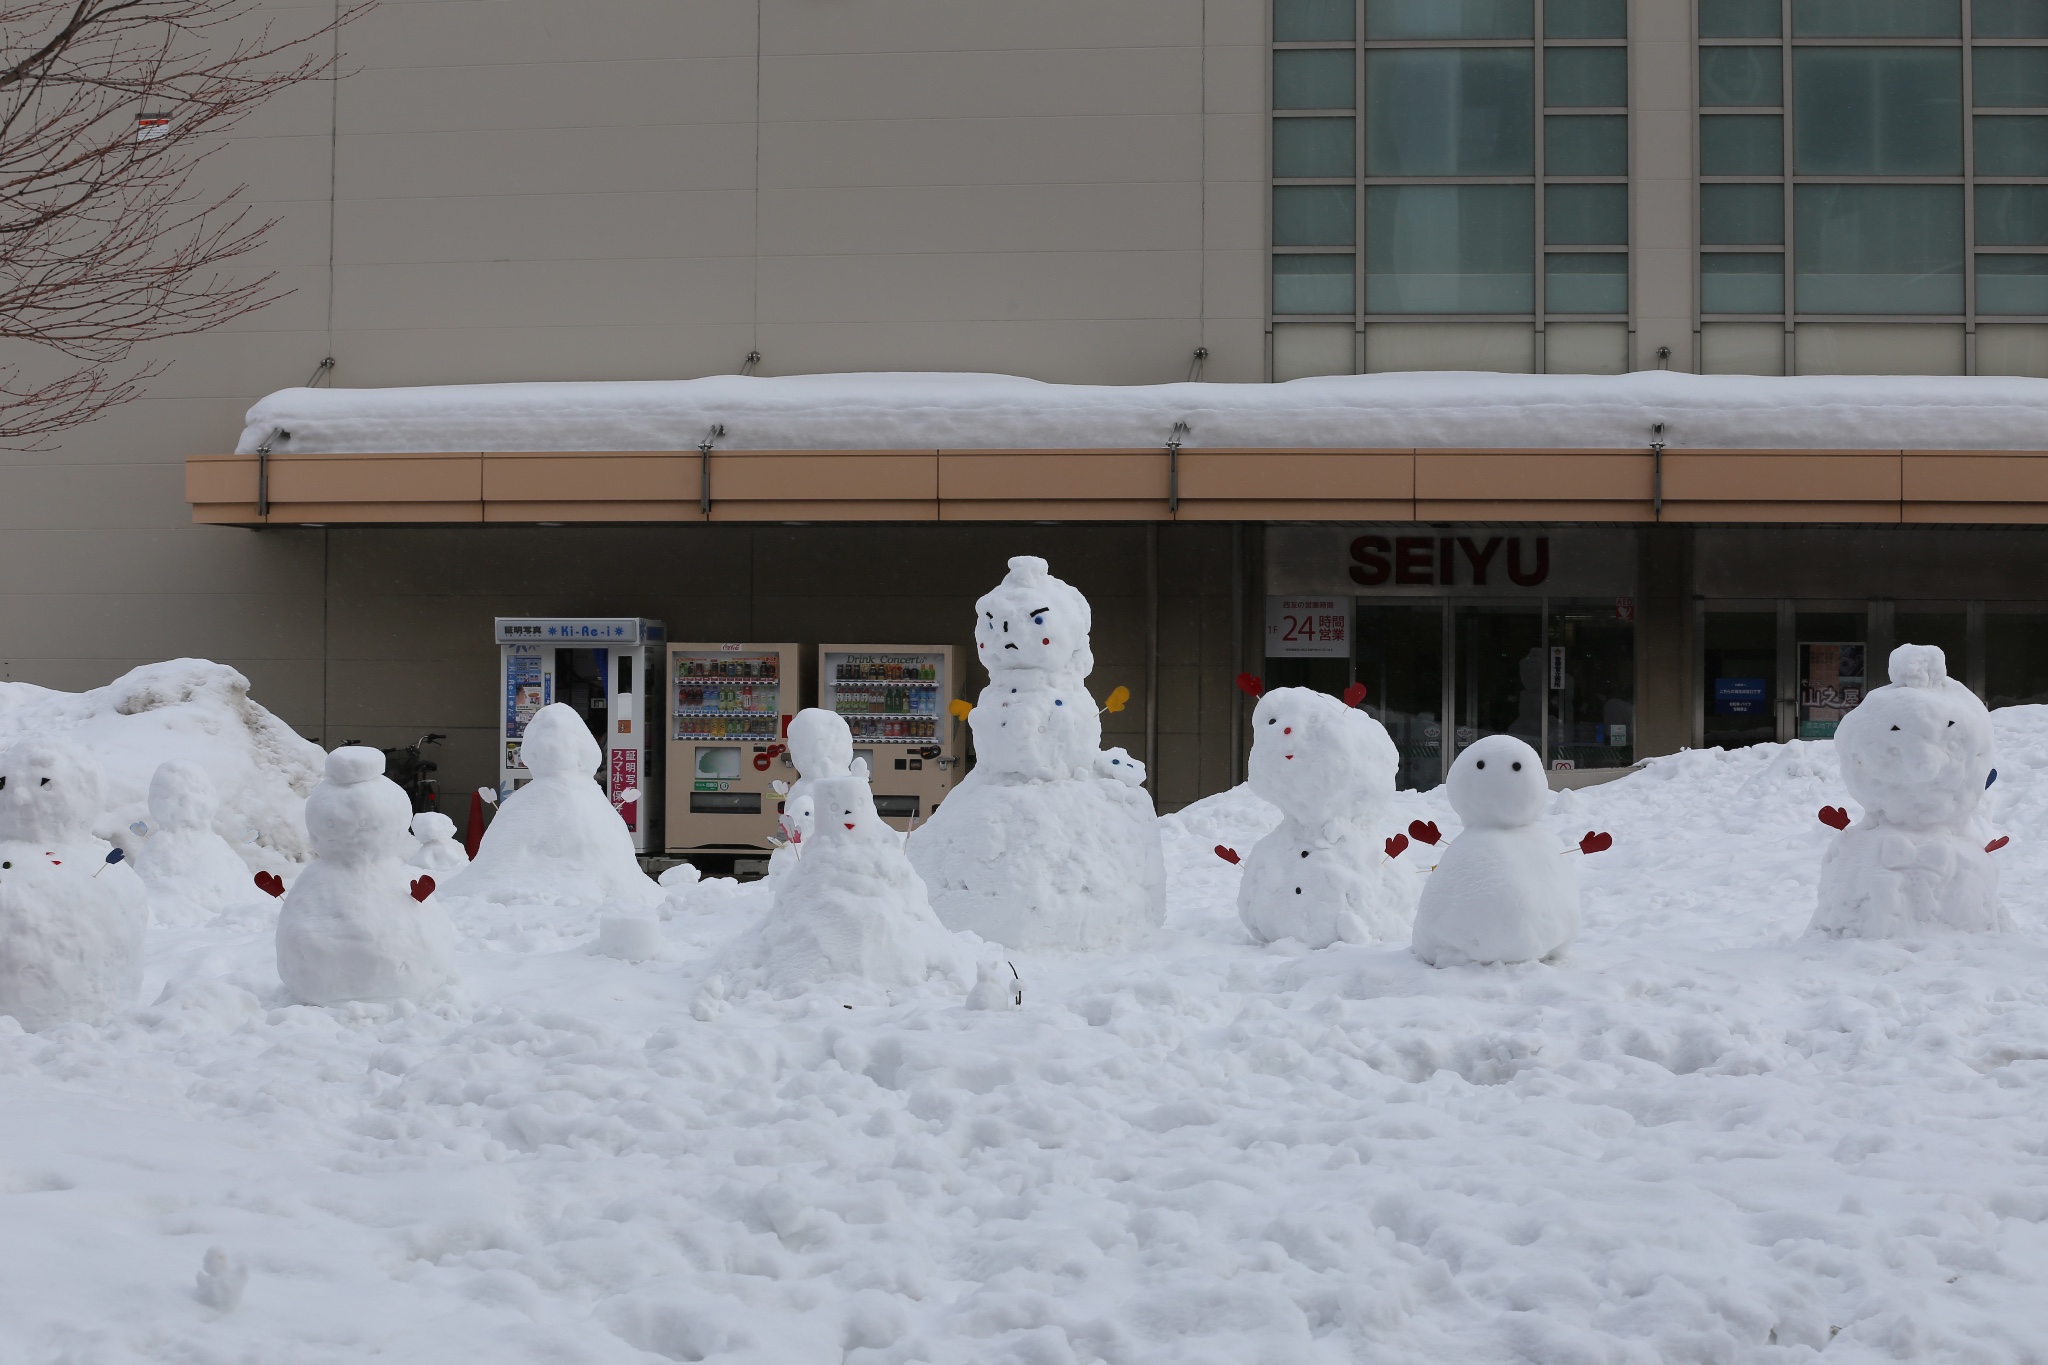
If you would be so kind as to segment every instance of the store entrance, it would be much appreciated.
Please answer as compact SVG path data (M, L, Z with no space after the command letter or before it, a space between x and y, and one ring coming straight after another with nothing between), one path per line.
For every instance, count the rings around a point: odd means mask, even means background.
M562 648L556 650L555 671L555 700L570 706L584 722L602 750L607 746L610 690L608 679L609 649Z

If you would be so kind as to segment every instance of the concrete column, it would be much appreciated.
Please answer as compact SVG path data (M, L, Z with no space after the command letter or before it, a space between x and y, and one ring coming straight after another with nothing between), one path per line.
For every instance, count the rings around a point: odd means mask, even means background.
M1632 292L1632 369L1695 370L1693 289L1696 224L1693 113L1695 65L1689 0L1631 0L1631 184L1633 199ZM1659 360L1658 349L1669 346L1669 358Z

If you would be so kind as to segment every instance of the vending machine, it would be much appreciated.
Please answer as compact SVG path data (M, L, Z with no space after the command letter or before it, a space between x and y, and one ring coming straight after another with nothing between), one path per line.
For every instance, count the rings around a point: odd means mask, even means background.
M799 647L793 644L677 643L668 646L665 688L668 723L668 797L665 813L666 847L672 853L754 849L769 850L779 833L780 798L773 783L795 776L786 759L787 726L799 704Z
M930 816L962 774L964 748L963 723L950 712L956 686L954 648L946 646L822 644L819 648L818 705L843 716L852 732L856 755L867 759L878 812L897 829L906 830Z
M532 778L519 756L526 725L543 706L559 702L570 705L585 722L605 756L596 777L633 836L637 852L659 849L661 747L655 743L665 631L662 623L641 618L500 617L494 621L501 659L500 693L499 792L506 796Z

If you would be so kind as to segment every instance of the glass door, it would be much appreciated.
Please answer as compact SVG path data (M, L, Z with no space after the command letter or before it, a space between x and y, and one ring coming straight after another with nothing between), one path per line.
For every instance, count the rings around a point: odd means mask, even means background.
M1444 607L1439 601L1387 603L1362 599L1357 612L1356 679L1368 689L1362 706L1387 729L1401 756L1396 785L1403 789L1427 789L1442 782Z
M1459 750L1487 734L1511 734L1526 741L1540 753L1544 750L1545 692L1548 671L1541 600L1504 604L1460 603L1455 606L1453 634L1456 724L1455 743Z
M1578 769L1630 767L1635 746L1633 657L1634 629L1632 600L1608 599L1552 599L1549 604L1549 625L1546 646L1551 704L1545 753L1547 766Z

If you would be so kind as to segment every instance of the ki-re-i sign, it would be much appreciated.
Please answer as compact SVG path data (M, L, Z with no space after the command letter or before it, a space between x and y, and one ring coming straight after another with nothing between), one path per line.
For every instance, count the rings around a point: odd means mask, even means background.
M1552 596L1633 599L1635 586L1635 535L1633 529L1527 526L1421 526L1410 524L1355 526L1273 526L1266 533L1267 587L1275 597L1402 595Z

